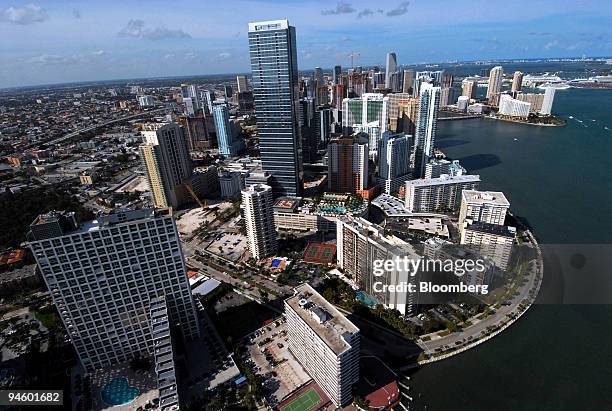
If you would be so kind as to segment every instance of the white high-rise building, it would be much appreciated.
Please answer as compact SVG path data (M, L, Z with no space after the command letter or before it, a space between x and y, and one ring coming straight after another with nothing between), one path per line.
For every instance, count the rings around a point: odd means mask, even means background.
M385 88L392 88L392 74L397 72L397 59L395 53L388 53L386 57L386 61L385 82Z
M303 284L295 289L295 294L284 301L285 316L287 323L288 347L291 352L306 371L329 397L336 407L341 407L350 403L353 397L352 392L352 387L359 379L360 330L312 287L308 284Z
M407 292L390 292L380 289L378 283L393 285L404 283L415 283L415 276L410 276L406 270L387 270L383 275L374 275L374 261L393 259L397 256L408 257L416 260L420 259L413 247L399 238L392 235L387 235L384 228L365 219L346 216L340 216L336 222L336 232L337 260L340 267L349 276L354 279L359 287L385 307L398 310L402 315L410 315L415 312L419 294Z
M373 154L377 150L379 141L383 133L388 130L389 116L389 98L380 93L364 93L361 97L355 98L345 98L342 102L343 111L342 120L343 135L349 135L357 131L362 131L366 127L372 130L369 134L370 140L370 150ZM373 129L377 128L376 133Z
M169 209L144 209L131 211L117 211L109 215L99 215L96 220L78 224L73 213L51 212L37 217L31 225L28 235L29 245L63 323L83 366L89 371L127 361L139 355L152 355L154 349L149 305L157 297L165 296L171 326L178 325L187 339L200 336L197 316L189 285L179 237L174 218Z
M388 194L397 192L403 183L410 178L410 144L412 139L411 135L400 133L395 134L387 130L383 135L379 143L378 156L378 181L382 184L384 192Z
M531 103L512 98L509 94L502 94L499 98L499 105L498 114L513 117L528 118L529 114L531 110Z
M489 77L488 86L486 97L489 103L490 104L497 105L497 103L501 89L503 78L503 68L500 66L494 66L490 71Z
M437 126L437 119L440 103L440 87L435 87L430 83L423 83L420 90L418 116L416 125L415 158L415 169L413 173L414 177L423 176L425 166L433 157L433 151Z
M455 160L451 161L444 159L435 159L426 164L424 178L430 179L433 178L437 178L444 174L448 175L452 177L467 174L466 169L460 165L459 160Z
M138 101L139 105L141 108L152 107L155 105L155 100L153 96L145 95L141 96L138 96Z
M545 90L544 97L541 109L539 113L543 115L551 115L552 109L553 104L556 90L552 87L547 87Z
M406 181L405 196L405 207L411 212L443 212L454 211L458 209L461 201L461 194L463 190L473 190L477 189L480 182L480 175L463 175L452 177L448 175L442 175L437 178L412 180Z
M518 92L522 90L523 74L521 71L515 71L513 76L512 87L511 91L514 93L514 92Z
M498 225L504 225L505 218L510 205L503 192L486 191L464 190L461 196L461 205L459 221L460 227L466 219L470 219L474 222L479 222Z
M277 250L277 235L275 229L273 208L274 204L271 186L260 184L247 186L242 192L242 204L246 229L249 242L249 247L253 258L258 260L274 254Z

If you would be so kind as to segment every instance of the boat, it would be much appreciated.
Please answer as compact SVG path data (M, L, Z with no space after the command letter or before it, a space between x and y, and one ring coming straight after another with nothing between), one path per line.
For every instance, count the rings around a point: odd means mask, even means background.
M518 141L518 139L516 138L514 138L514 141Z
M557 83L552 83L548 82L540 85L536 88L541 89L552 88L558 90L563 90L571 88L572 87L568 84L563 82Z
M573 119L574 117L573 116L569 116L569 119Z

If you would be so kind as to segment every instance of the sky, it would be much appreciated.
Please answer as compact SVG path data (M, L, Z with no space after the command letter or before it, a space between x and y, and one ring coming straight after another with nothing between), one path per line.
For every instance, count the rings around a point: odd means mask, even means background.
M350 52L360 53L355 59L355 65L384 65L386 52L396 52L399 64L493 59L586 56L612 56L612 2L604 0L518 0L508 1L486 0L385 0L371 1L225 0L221 1L205 0L90 0L84 1L56 0L38 1L0 0L0 88L20 86L82 81L249 72L247 32L249 22L287 18L296 29L299 70L307 70L317 66L328 68L336 64L350 67Z

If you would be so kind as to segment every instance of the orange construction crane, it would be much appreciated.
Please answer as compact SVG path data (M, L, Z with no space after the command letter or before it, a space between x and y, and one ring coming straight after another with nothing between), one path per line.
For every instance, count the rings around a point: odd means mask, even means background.
M208 206L205 201L200 200L190 183L185 183L184 185L186 189L190 194L196 201L200 206L203 210L208 208Z

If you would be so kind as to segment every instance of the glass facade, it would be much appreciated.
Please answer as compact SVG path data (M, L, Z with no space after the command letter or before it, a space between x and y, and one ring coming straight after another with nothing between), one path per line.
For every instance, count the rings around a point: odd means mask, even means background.
M285 20L250 24L248 33L255 106L258 128L259 143L263 169L271 173L272 177L271 185L275 196L284 195L300 195L302 189L303 175L300 133L298 123L299 112L298 101L299 97L295 29Z

